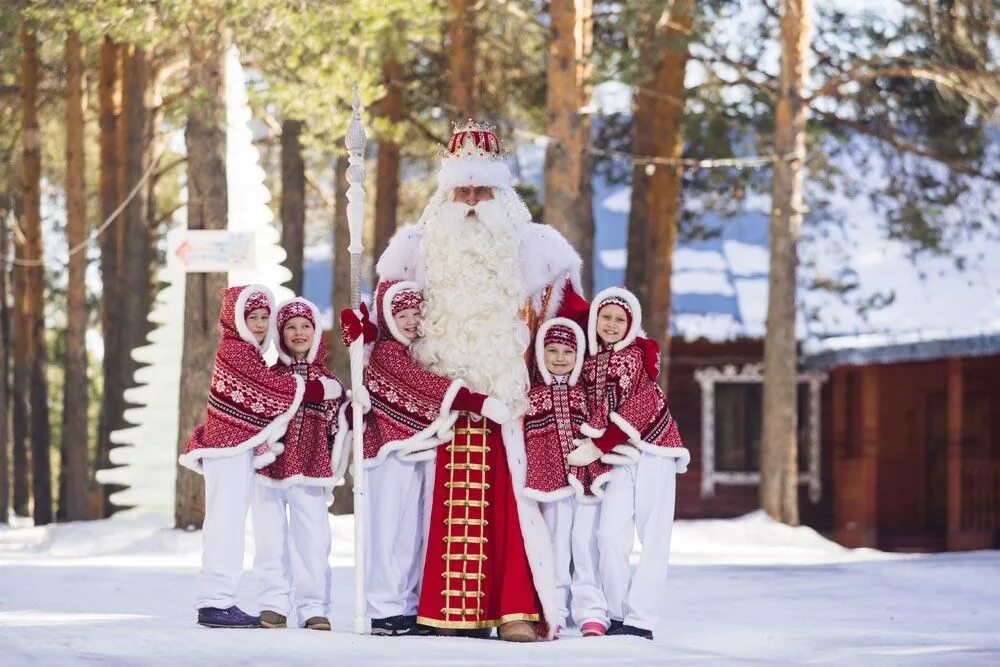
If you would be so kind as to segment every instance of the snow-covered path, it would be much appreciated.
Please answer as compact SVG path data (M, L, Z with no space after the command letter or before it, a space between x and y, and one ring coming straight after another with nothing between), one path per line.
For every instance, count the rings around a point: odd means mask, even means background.
M170 530L168 518L151 517L34 528L0 529L0 664L243 665L303 664L510 665L591 665L832 663L837 664L1000 664L1000 551L922 556L893 556L868 550L845 550L805 528L793 529L773 524L758 514L734 520L678 522L670 586L655 642L626 638L581 639L569 636L556 642L525 645L451 638L373 638L352 635L351 518L335 517L333 634L301 630L226 631L197 628L191 608L201 535ZM240 603L254 610L252 574L245 575Z

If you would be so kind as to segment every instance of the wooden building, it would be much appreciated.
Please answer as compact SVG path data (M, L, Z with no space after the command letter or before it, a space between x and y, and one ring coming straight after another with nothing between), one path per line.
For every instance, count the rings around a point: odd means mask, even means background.
M919 338L862 336L828 339L806 349L801 356L799 411L800 508L802 521L846 546L915 551L959 550L1000 547L1000 333L958 337ZM689 472L678 479L678 516L682 518L734 517L758 508L762 341L746 339L723 343L677 341L672 347L670 399L693 457Z

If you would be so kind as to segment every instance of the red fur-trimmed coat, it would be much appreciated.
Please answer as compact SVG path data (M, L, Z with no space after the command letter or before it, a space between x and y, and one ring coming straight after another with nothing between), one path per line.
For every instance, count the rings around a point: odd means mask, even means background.
M541 502L550 502L576 494L581 502L598 502L603 495L602 488L609 478L611 466L599 461L580 467L566 465L566 457L575 448L573 440L581 437L580 427L588 418L586 393L582 386L572 386L563 378L554 378L551 385L541 382L532 386L528 396L529 404L524 419L527 470L525 495Z
M341 398L316 402L304 402L291 420L281 441L285 448L273 463L257 471L257 482L269 486L288 486L297 485L318 486L332 489L343 477L346 471L349 449L344 445L348 431ZM327 356L321 342L317 359L311 363L304 361L278 362L271 368L277 373L284 376L296 375L306 380L317 380L322 377L337 380L336 376L319 361Z
M602 346L596 354L587 358L584 363L582 377L587 390L590 417L581 430L584 434L592 437L603 431L610 422L616 425L628 436L628 441L617 446L600 460L610 463L627 463L638 459L640 452L677 459L678 472L684 472L690 459L689 452L683 445L676 422L671 415L665 395L645 369L643 351L633 342L617 352L610 346Z
M434 457L434 447L451 439L451 430L458 413L451 410L451 405L464 383L437 375L420 367L411 357L408 348L393 338L385 337L375 343L366 369L364 382L371 396L372 408L367 420L363 439L365 467L373 467L381 463L391 451L401 451L408 460L426 460Z
M194 430L178 462L201 474L204 458L230 456L249 449L254 450L253 465L258 469L272 462L281 450L279 440L301 404L305 391L303 378L291 375L281 375L270 371L260 352L268 347L269 339L259 345L247 328L245 321L247 300L255 293L266 294L273 312L274 303L269 291L261 285L229 287L222 291L222 306L219 318L221 340L215 358L207 407L203 423Z

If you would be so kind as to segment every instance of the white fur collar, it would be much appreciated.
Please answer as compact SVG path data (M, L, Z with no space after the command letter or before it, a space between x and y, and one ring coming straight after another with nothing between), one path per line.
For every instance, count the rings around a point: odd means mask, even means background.
M583 294L580 274L582 265L580 256L557 230L544 224L528 223L521 231L519 258L521 269L522 289L525 299L532 299L536 308L540 308L542 295L546 287L568 279L577 294ZM376 265L379 280L408 280L423 286L425 280L425 266L422 228L415 223L399 228ZM550 303L549 311L554 313L554 306Z

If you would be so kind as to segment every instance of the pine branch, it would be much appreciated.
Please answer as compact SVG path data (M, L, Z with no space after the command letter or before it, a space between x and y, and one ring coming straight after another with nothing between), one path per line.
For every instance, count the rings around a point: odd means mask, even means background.
M982 73L963 69L943 67L926 61L916 61L910 64L904 63L885 65L869 62L864 63L833 78L812 93L810 99L837 94L842 87L851 83L873 80L879 78L905 78L930 81L939 86L947 88L968 99L973 99L995 108L1000 106L1000 78L991 73Z
M980 170L965 160L948 157L930 148L907 141L902 133L888 125L889 131L874 127L866 123L842 118L834 114L821 110L810 104L811 113L832 125L840 126L877 139L887 144L900 152L930 159L940 163L953 171L967 175L981 178L1000 183L1000 173Z

